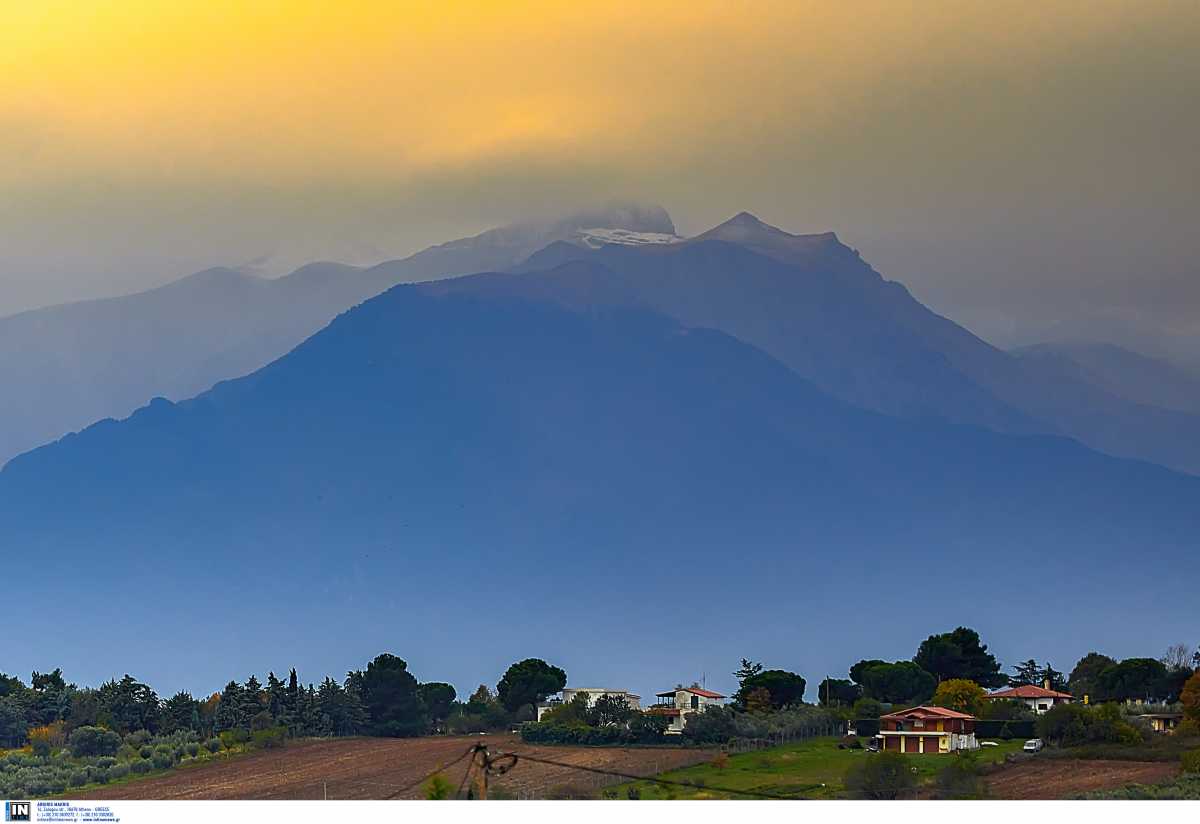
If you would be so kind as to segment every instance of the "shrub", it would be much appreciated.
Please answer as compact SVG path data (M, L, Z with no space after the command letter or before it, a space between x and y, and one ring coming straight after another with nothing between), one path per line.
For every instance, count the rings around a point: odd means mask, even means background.
M112 756L121 748L121 737L116 733L103 728L92 726L81 726L72 732L68 740L68 745L72 754L78 758L93 756Z
M449 781L439 772L432 776L426 784L424 788L424 797L428 800L445 800L451 798L452 787Z
M144 774L148 772L153 768L151 762L145 759L141 759L131 763L129 768L132 773L137 774Z
M850 767L845 776L844 784L854 798L874 800L893 800L913 789L916 783L916 778L912 772L907 758L900 753L886 751L868 757Z
M149 759L155 753L152 747L148 745L144 745L139 748L138 753L141 759Z
M93 767L89 773L90 780L96 783L103 784L107 784L109 780L109 768Z
M95 764L98 768L107 769L112 767L117 763L117 759L110 756L105 756L97 759Z
M247 730L240 728L233 729L224 731L219 734L220 739L225 749L231 749L237 745L245 743L250 740L250 734Z
M255 747L264 748L276 748L283 747L286 741L286 727L279 726L255 731L252 737L252 742Z
M977 759L972 754L963 754L951 759L935 776L936 797L944 799L970 799L983 797L986 792L986 786L981 777Z
M1188 773L1200 773L1200 750L1195 750L1185 753L1181 757L1181 763L1183 772Z
M88 783L88 773L83 770L78 770L71 773L68 778L68 783L70 787L81 787Z
M130 771L130 767L128 764L118 763L108 768L108 780L113 781L118 780L126 777Z
M192 742L185 745L185 750L188 756L195 758L199 754L200 748L199 743Z
M159 770L163 770L173 766L174 760L169 752L156 752L153 756L151 762L154 768Z
M218 738L211 738L205 744L205 748L211 753L217 753L223 748L223 742Z
M152 737L149 731L142 729L128 733L125 737L125 742L136 749L145 744L149 743Z

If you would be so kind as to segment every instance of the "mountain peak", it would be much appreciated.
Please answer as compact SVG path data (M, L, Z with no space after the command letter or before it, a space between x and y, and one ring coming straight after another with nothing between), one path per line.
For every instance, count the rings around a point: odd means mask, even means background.
M825 253L844 248L833 232L814 234L793 234L765 222L750 212L742 211L725 222L693 238L693 242L714 240L740 245L765 255L793 264L818 253Z

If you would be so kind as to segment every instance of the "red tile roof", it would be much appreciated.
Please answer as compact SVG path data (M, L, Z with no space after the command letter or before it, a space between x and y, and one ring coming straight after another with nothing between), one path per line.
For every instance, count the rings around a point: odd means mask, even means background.
M1073 699L1072 694L1047 689L1034 685L1024 685L1016 687L989 693L986 697L990 699L1025 699L1052 698Z
M674 696L676 692L683 691L692 693L702 697L717 699L727 697L719 693L696 687L681 687L672 690L656 694L656 697L667 697Z
M974 720L974 716L946 708L935 706L919 706L881 716L881 718L898 719L911 717L924 718L953 718Z

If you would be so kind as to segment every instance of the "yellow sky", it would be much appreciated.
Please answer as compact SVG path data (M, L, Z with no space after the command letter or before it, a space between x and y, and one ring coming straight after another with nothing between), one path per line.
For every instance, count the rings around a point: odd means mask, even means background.
M400 0L0 0L0 315L32 305L137 290L204 267L281 253L356 260L403 253L516 218L624 196L661 202L685 232L698 231L744 208L797 232L835 230L938 308L1000 332L1030 311L1058 317L1083 296L1105 306L1140 298L1185 315L1200 297L1187 238L1198 216L1200 117L1200 4L1195 0L559 0L405 2Z
M735 151L766 128L774 139L801 139L858 106L895 71L983 64L995 59L1030 60L1119 21L1136 7L1128 3L1090 2L1090 15L1037 12L1030 3L768 2L537 2L440 2L272 0L4 0L0 42L0 97L8 141L23 161L0 173L27 183L79 174L178 179L226 176L287 179L366 174L395 177L530 152L570 156L574 151L639 166L659 151L728 145Z

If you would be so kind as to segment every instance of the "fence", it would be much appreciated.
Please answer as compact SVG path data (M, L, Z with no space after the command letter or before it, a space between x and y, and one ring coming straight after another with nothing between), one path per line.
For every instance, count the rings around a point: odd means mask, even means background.
M767 749L796 743L818 737L839 736L845 731L840 723L830 723L772 733L765 737L747 738L735 738L720 748L724 751L732 754Z

